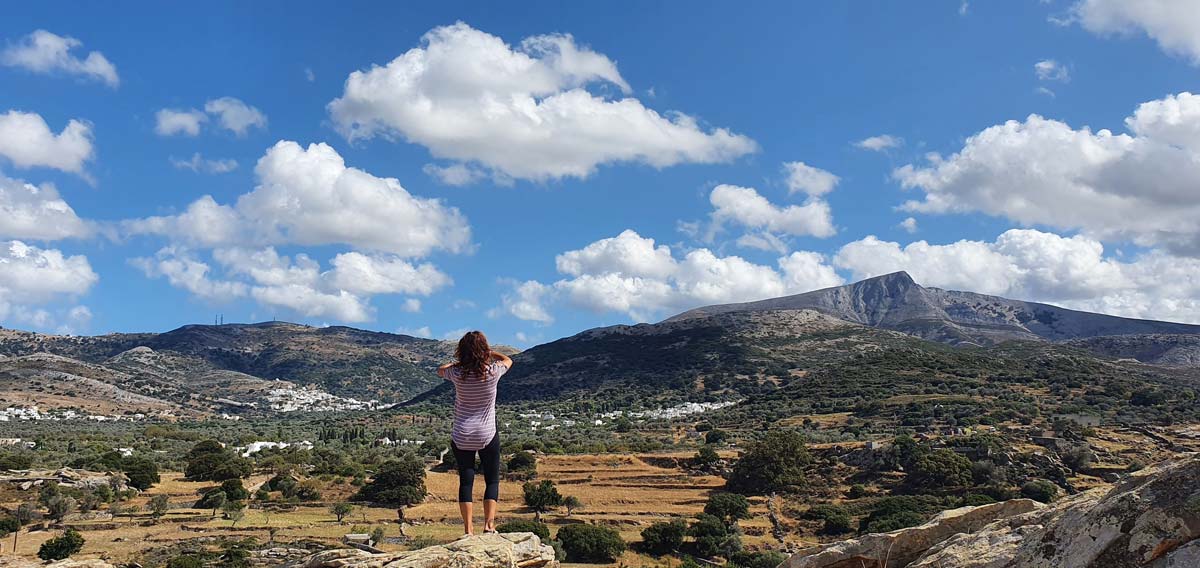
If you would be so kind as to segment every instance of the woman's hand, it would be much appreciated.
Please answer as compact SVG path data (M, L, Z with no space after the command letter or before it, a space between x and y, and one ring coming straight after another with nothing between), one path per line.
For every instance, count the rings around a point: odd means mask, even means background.
M491 351L490 356L491 358L499 362L507 368L512 368L513 362L511 358L505 355L495 351Z
M449 368L453 367L457 363L453 362L449 362L438 367L437 372L436 370L438 376L444 379L447 378L446 373Z

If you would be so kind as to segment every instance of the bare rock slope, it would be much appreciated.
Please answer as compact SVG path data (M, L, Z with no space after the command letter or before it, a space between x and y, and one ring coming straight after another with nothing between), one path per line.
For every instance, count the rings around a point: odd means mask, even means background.
M798 553L784 563L784 568L879 568L887 561L887 567L932 568L1108 568L1200 566L1200 456L1191 455L1131 474L1110 488L1100 488L1069 497L1046 506L1033 508L1000 519L975 530L962 524L963 512L949 512L923 526L831 544ZM938 542L930 542L933 535L946 535Z
M552 547L541 543L540 539L531 533L505 533L474 536L460 539L451 543L406 552L375 554L353 549L344 549L324 551L288 565L293 568L374 568L378 567L395 568L555 568L559 566Z

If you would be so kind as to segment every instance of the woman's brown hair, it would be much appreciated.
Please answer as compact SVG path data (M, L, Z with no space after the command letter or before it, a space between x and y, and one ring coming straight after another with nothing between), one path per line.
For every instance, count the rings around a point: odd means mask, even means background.
M470 331L461 338L457 346L455 354L460 369L466 374L474 374L482 378L486 378L488 365L491 361L491 350L486 336L480 331Z

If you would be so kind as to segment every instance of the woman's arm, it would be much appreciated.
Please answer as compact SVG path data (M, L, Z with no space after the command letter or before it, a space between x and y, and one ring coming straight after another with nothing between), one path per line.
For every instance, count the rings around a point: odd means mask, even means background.
M445 380L447 378L446 371L452 367L457 363L454 362L449 362L438 367L437 371L437 375Z
M495 360L499 362L507 368L511 368L513 364L513 360L509 357L503 354L493 351L491 353L491 357Z

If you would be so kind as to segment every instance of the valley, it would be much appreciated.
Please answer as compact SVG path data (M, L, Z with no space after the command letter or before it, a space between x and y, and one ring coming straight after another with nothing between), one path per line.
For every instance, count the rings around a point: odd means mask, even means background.
M1200 449L1200 378L1188 325L1113 318L919 287L906 276L891 275L841 288L744 306L703 308L658 323L599 328L513 353L516 364L500 383L498 417L505 467L501 515L506 522L542 519L553 543L562 528L582 523L611 530L625 545L601 566L675 566L700 559L756 568L822 543L920 525L944 510L1024 498L1053 502L1109 486L1144 468ZM152 465L161 478L137 492L66 488L74 509L54 519L44 484L0 483L0 517L31 506L39 519L20 531L19 552L26 556L66 528L77 528L86 539L81 555L169 568L172 554L216 561L235 552L260 566L335 547L344 534L384 531L379 550L398 551L451 542L458 536L452 465L446 462L453 392L431 372L452 353L452 343L391 334L274 323L183 327L167 333L72 337L0 330L0 470L121 472L132 480ZM366 499L359 493L398 460L419 471L426 496L399 507ZM747 496L745 515L713 525L703 514L731 492ZM555 487L560 500L542 508L523 495L529 482ZM199 505L218 488L236 493L234 510ZM229 462L221 480L197 478L196 468L218 458ZM658 549L658 535L672 527L687 532L673 548ZM354 509L340 524L330 512L343 503Z

